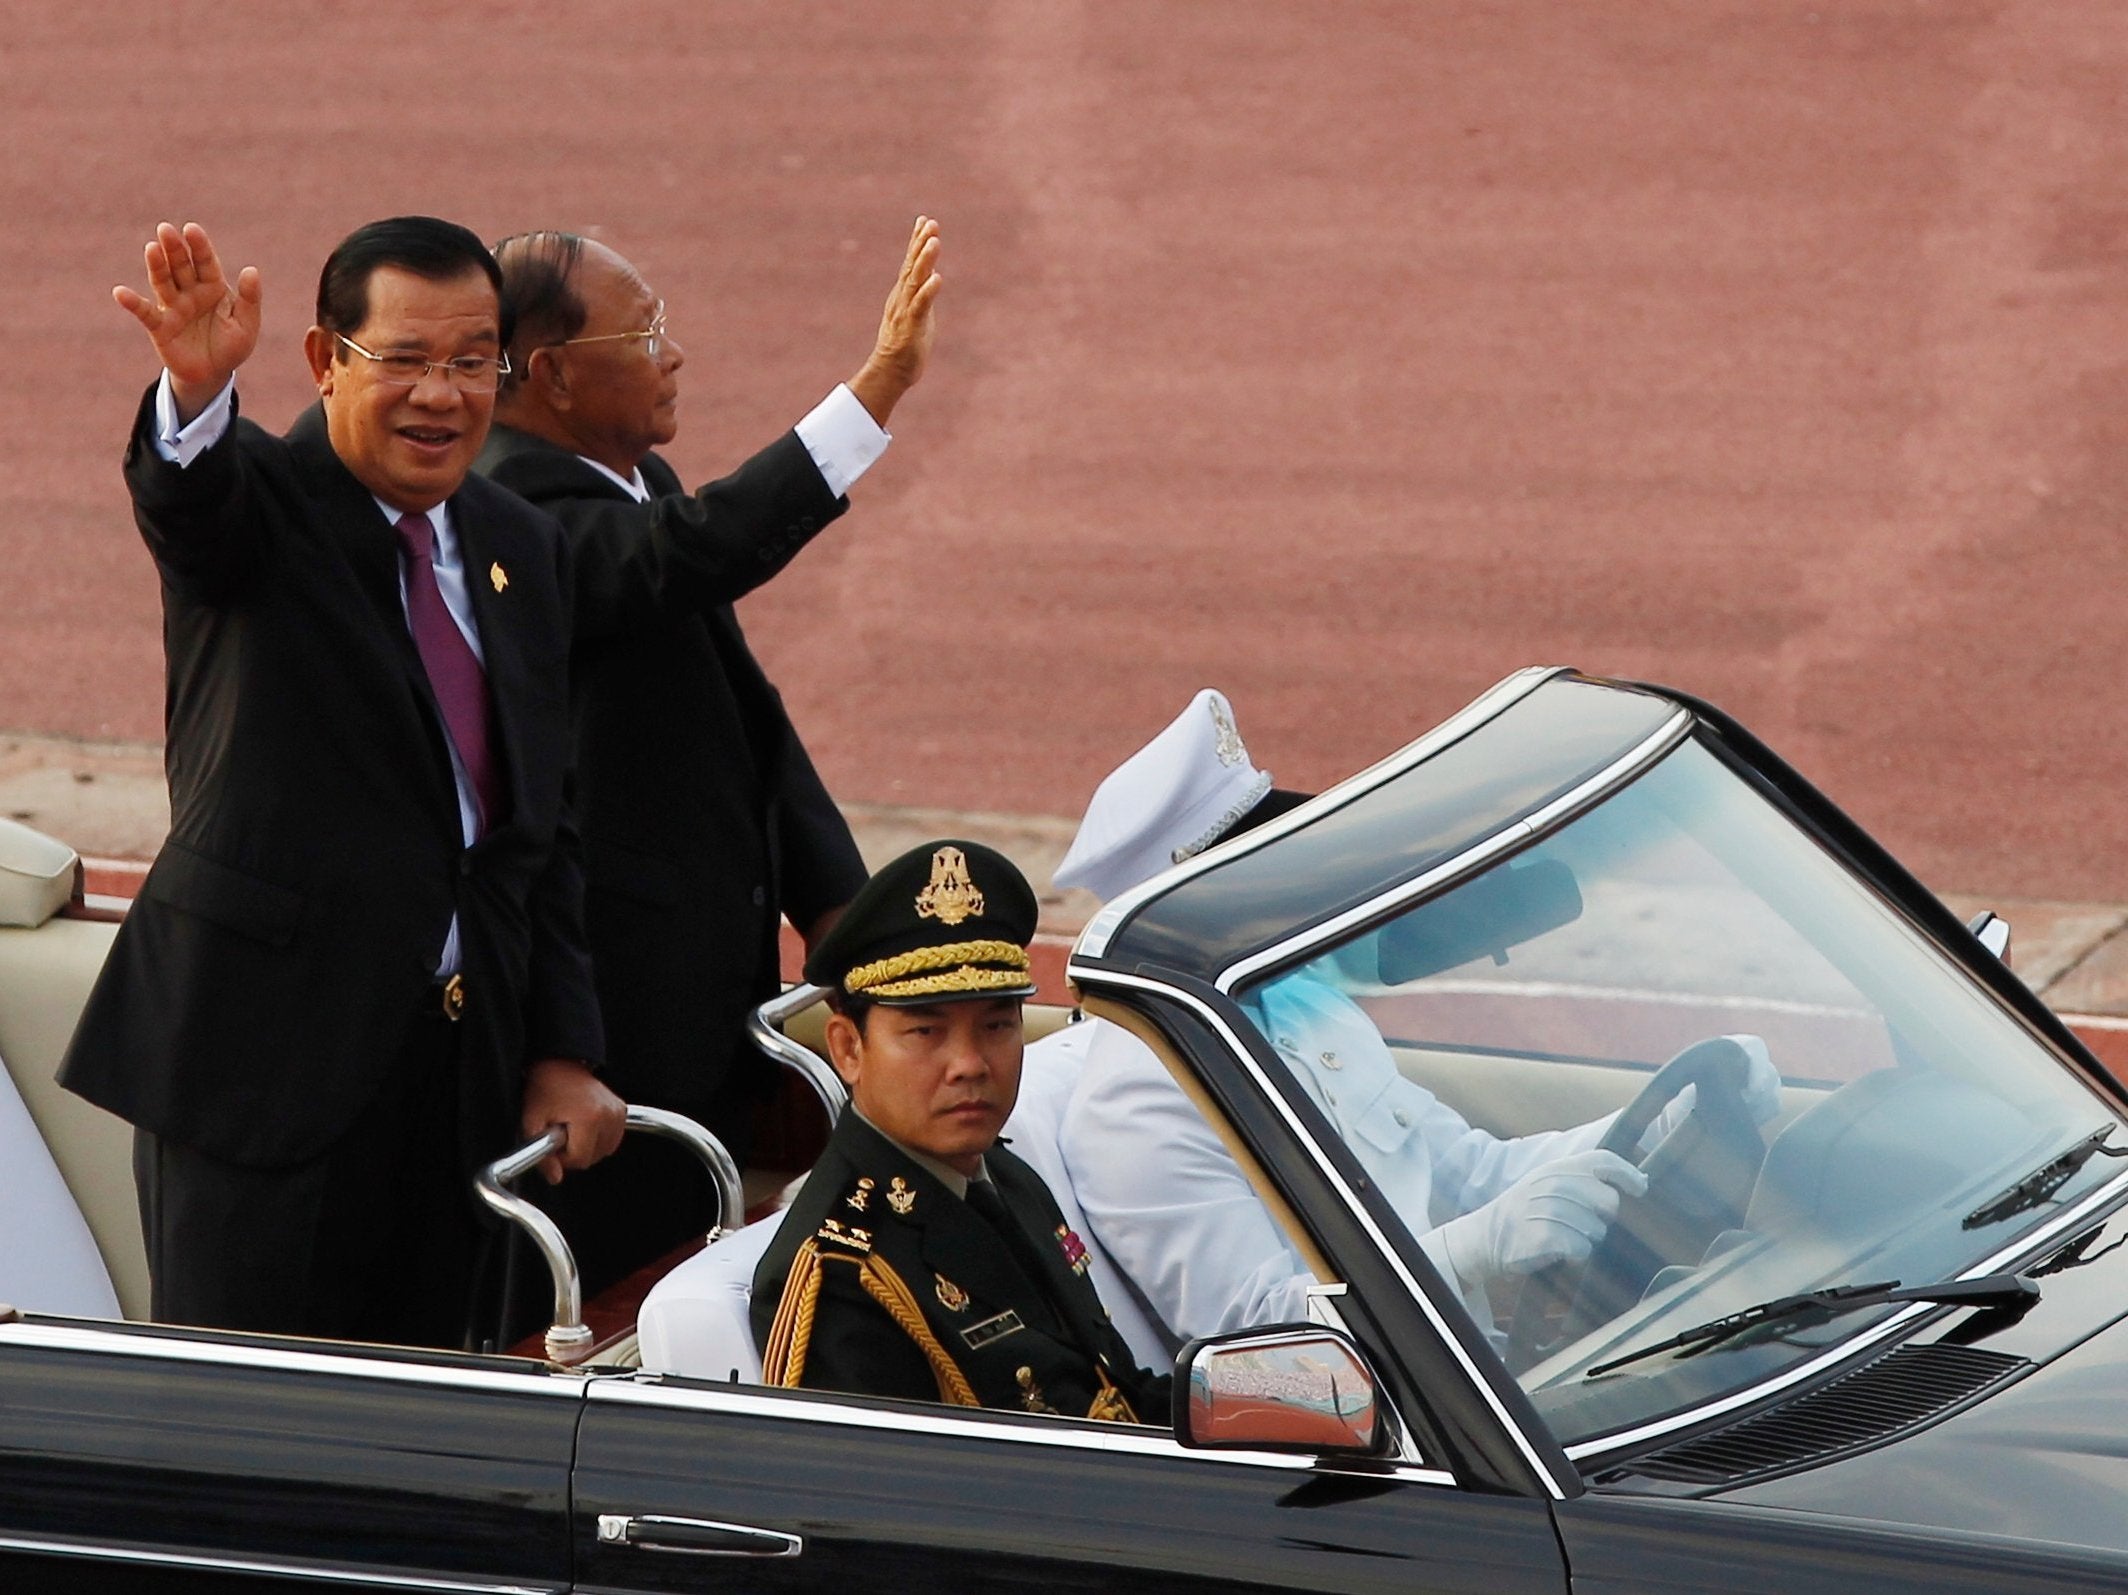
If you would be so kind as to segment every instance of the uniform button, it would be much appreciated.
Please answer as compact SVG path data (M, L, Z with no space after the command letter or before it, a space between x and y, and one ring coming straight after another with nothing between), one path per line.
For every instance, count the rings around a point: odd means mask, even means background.
M755 907L765 906L766 898L766 892L763 886L758 885L752 889L751 899Z
M1330 1070L1336 1070L1341 1069L1342 1065L1338 1055L1333 1051L1325 1050L1320 1055L1320 1061L1323 1067Z
M1401 1127L1409 1128L1411 1122L1411 1117L1407 1109L1399 1108L1393 1111L1393 1119Z
M1294 1050L1294 1043L1291 1037L1281 1036L1276 1039L1276 1046L1282 1050Z

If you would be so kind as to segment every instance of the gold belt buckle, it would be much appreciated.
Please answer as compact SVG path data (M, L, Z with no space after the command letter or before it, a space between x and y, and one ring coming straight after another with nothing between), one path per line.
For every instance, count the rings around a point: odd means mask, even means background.
M465 988L462 975L454 973L444 984L441 991L441 1009L443 1017L451 1023L461 1020L465 1005Z

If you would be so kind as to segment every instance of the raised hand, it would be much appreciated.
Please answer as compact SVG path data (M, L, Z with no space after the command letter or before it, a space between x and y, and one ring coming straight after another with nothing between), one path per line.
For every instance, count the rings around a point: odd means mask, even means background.
M938 223L930 217L917 217L901 270L886 302L874 351L848 386L878 423L884 427L897 401L920 378L927 363L935 333L934 304L943 282L936 268L941 246Z
M258 269L246 266L231 285L204 229L191 222L181 229L163 222L144 252L152 298L123 285L113 288L113 300L143 325L169 373L181 420L189 420L213 398L256 347L261 318L262 289Z

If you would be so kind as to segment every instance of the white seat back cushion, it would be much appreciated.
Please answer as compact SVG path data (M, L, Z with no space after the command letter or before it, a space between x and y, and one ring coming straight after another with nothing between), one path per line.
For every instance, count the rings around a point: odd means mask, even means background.
M722 1381L759 1384L762 1368L749 1317L753 1275L786 1214L780 1211L747 1226L689 1258L652 1287L639 1310L637 1325L643 1369Z
M22 1309L64 1315L113 1318L120 1316L116 1293L90 1231L4 1066L0 1066L0 1301Z

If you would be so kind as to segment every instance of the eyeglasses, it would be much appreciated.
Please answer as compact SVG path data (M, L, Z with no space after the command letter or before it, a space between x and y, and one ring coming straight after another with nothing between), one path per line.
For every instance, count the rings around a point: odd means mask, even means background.
M511 368L507 355L496 357L465 355L442 361L432 361L417 353L376 354L344 335L335 333L339 342L374 364L379 382L387 386L411 388L422 382L432 372L440 372L459 392L484 394L495 392Z
M635 339L643 340L645 355L655 362L661 355L668 335L665 302L658 300L650 324L646 329L561 340L546 347L561 347L571 345Z

